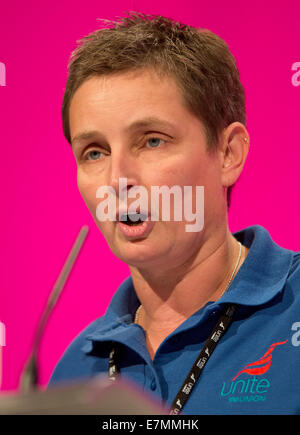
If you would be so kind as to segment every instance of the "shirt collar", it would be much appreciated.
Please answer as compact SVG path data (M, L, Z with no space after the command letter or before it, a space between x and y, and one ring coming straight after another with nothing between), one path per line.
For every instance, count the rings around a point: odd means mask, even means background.
M266 303L278 294L284 287L293 259L293 251L288 250L281 247L274 242L266 229L259 225L253 225L233 234L236 239L246 246L249 250L247 257L230 285L225 293L217 302L220 303L235 303L243 305L257 306ZM137 297L133 284L131 276L124 280L113 297L111 302L100 324L98 324L93 333L86 336L90 340L101 340L116 339L119 335L123 336L124 333L128 333L128 326L132 324L134 314L140 303Z
M288 276L293 259L294 252L281 247L273 241L270 235L266 229L259 225L253 225L233 234L237 240L250 249L245 260L234 279L220 301L225 303L229 302L252 306L261 305L271 300L283 289Z

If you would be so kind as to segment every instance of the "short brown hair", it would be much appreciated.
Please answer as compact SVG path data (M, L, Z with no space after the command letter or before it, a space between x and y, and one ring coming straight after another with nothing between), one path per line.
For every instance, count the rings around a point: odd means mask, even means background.
M245 106L245 95L235 60L225 42L217 35L206 29L192 27L159 15L150 15L134 11L128 12L118 21L114 21L102 19L108 26L95 31L78 41L78 46L71 54L68 66L68 76L62 106L63 131L67 141L71 143L69 124L69 109L72 97L80 85L88 78L92 76L105 75L143 68L152 68L159 74L168 74L174 78L182 93L188 109L192 111L203 123L206 131L207 145L208 150L215 150L219 142L219 135L223 129L233 122L238 121L245 125L246 121ZM232 185L227 190L227 204L229 208Z

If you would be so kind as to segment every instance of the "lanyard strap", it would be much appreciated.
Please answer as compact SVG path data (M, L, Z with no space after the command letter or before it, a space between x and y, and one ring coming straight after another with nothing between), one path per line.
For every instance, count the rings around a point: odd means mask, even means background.
M170 409L169 415L175 415L180 413L188 399L204 368L217 345L222 337L228 329L232 322L235 313L237 309L237 304L231 304L224 309L216 325L195 361L190 371L174 399ZM116 363L115 357L116 353L115 348L112 349L109 355L109 366L108 375L109 379L114 381L119 373L119 369Z

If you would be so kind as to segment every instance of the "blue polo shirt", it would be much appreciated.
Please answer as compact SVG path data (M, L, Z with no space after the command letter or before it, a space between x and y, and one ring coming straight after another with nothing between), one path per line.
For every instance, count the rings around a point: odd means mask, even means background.
M231 303L239 304L233 323L220 341L204 369L184 408L183 413L192 415L207 414L300 414L300 253L282 248L275 243L266 229L258 224L232 234L250 250L245 260L225 294L217 301L208 303L185 321L162 342L152 361L146 348L144 330L133 322L135 312L140 304L135 292L131 276L123 282L115 294L104 316L91 323L69 346L54 370L49 384L108 373L108 355L113 342L118 342L120 351L119 365L122 376L136 383L167 406L171 404L209 335L216 324L224 304Z

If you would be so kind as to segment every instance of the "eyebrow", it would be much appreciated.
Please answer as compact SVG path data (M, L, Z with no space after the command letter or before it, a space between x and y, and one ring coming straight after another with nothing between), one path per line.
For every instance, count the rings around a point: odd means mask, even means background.
M142 128L157 127L163 127L175 129L176 128L174 124L168 121L164 120L154 117L148 117L135 121L124 129L125 133L130 133L134 131ZM84 131L74 136L71 141L72 146L77 142L83 140L87 140L92 138L96 136L102 135L100 131L94 130L90 131Z

